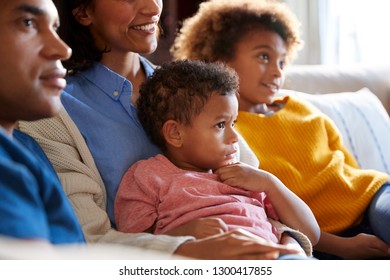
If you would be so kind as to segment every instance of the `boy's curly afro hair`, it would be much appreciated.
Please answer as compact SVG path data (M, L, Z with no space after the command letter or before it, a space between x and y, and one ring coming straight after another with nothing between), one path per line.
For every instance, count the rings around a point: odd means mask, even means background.
M156 69L152 76L143 83L140 88L140 96L137 102L138 114L141 123L152 142L165 151L165 140L162 134L162 128L164 123L168 120L174 120L186 125L190 125L193 118L200 114L204 106L212 94L227 95L237 95L238 89L238 78L235 71L221 63L207 63L199 61L179 60L178 61L168 62Z
M286 4L269 0L210 0L200 4L198 12L193 16L184 20L182 27L178 33L172 46L170 51L174 59L190 59L201 60L209 62L218 61L228 61L234 57L236 45L242 38L250 33L259 29L273 31L279 34L286 44L287 52L287 62L290 62L295 56L297 51L303 44L299 37L299 28L300 24L296 17L290 10Z

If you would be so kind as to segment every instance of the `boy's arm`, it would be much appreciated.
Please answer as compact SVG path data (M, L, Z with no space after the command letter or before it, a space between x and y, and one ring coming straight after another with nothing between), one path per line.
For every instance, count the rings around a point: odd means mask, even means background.
M314 246L318 242L320 235L320 229L314 215L308 206L297 196L291 191L275 176L263 170L258 169L242 163L238 163L220 168L215 172L220 176L221 181L232 186L239 187L247 190L266 193L281 222L294 229L298 230L306 235Z

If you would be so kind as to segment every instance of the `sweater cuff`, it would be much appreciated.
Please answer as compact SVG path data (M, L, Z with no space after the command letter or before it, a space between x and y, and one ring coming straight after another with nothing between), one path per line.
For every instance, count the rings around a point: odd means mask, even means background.
M300 246L301 246L308 257L312 257L313 249L311 242L307 236L301 232L297 230L291 228L283 224L278 221L270 219L270 221L276 229L280 237L282 233L286 233L288 234L298 242Z

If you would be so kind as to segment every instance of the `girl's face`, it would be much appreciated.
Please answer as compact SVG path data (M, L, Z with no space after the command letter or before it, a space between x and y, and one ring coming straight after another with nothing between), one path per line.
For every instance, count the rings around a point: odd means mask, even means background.
M258 104L269 104L273 102L274 97L284 82L284 70L287 52L285 43L281 37L275 32L260 29L246 35L242 40L237 43L235 50L235 57L226 63L231 67L235 69L239 77L240 85L239 108L243 111L254 111Z
M97 46L102 49L107 47L112 53L121 52L125 52L148 53L152 52L156 49L159 32L157 24L159 20L162 10L162 0L96 0L89 6L85 12L85 17L79 17L78 20L80 23L89 27L96 40Z
M236 95L228 95L222 96L218 94L213 94L209 99L201 113L197 116L193 118L191 125L182 125L181 135L182 137L182 144L175 163L178 166L183 169L198 171L202 172L216 169L234 162L236 162L237 145L238 137L234 129L234 125L238 114L238 103Z

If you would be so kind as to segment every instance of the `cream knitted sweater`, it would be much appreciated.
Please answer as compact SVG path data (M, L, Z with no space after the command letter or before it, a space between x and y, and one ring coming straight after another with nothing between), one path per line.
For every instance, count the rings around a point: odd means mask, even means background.
M106 211L106 190L93 158L84 139L79 130L63 107L57 117L30 122L19 122L18 128L33 137L41 146L47 155L55 169L60 179L65 192L81 224L87 242L99 243L116 243L172 253L183 243L195 238L191 236L175 237L164 235L156 235L145 233L124 233L113 229ZM311 257L312 246L308 238L303 234L276 221L272 221L279 232L287 232L299 242L307 255ZM245 141L240 137L239 141L240 161L257 167L259 162Z

